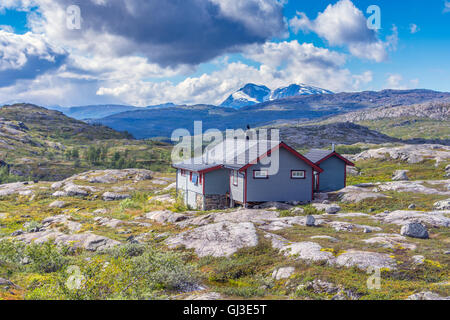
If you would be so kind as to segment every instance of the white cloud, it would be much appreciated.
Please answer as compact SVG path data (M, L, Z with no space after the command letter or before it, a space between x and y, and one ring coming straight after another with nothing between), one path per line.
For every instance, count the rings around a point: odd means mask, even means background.
M420 31L420 29L416 24L412 23L411 25L410 23L409 29L411 34L414 34Z
M385 87L389 89L404 90L409 89L413 89L417 88L421 80L417 79L412 79L406 82L402 75L398 74L389 74L386 83Z
M176 85L169 82L154 83L142 81L132 81L125 83L110 83L101 87L98 91L98 95L112 96L123 99L129 103L140 105L156 104L170 101L189 104L196 103L207 103L219 104L232 92L244 84L250 82L268 85L272 89L294 83L306 83L335 91L344 91L355 90L372 81L372 73L367 71L360 75L354 75L342 66L345 64L345 56L327 49L318 48L311 44L300 44L296 41L277 43L268 42L260 46L255 45L247 47L244 53L245 57L261 64L259 67L250 66L240 62L226 64L222 69L209 74L204 74L198 77L190 77Z
M228 62L226 54L214 60L216 71L189 77L196 68L189 64L166 65L153 61L146 55L128 51L130 40L117 34L86 28L81 36L74 30L70 31L65 28L65 12L60 4L64 1L37 0L42 14L31 14L29 22L33 32L21 36L12 34L12 38L19 37L16 44L7 50L8 59L0 58L0 71L3 64L18 71L25 66L30 56L36 56L51 62L60 52L68 55L62 65L57 64L56 68L35 73L33 78L25 77L17 80L16 84L0 87L0 101L25 101L45 105L78 105L102 103L121 103L142 106L170 102L181 104L205 103L218 104L239 87L248 82L263 84L275 88L293 83L305 83L338 92L358 90L371 82L373 77L371 70L359 74L354 74L344 67L348 56L329 49L316 47L312 44L295 41L286 41L278 43L268 41L239 47L243 56L255 63ZM264 27L272 28L277 19L271 19L270 15L282 2L274 0L254 0L245 2L234 0L209 0L220 6L220 12L230 20L236 20L254 33L265 32ZM387 48L378 41L358 47L357 35L350 32L329 39L335 43L339 43L339 37L354 44L351 51L356 55L376 60L380 59L380 53ZM90 0L98 5L104 5L107 0ZM127 10L135 13L135 7L128 5ZM29 5L32 1L21 1L21 6ZM247 14L237 14L253 12L252 18ZM373 53L366 52L371 45ZM175 77L179 82L168 81ZM259 11L251 10L258 5ZM126 3L134 4L135 0Z
M0 25L0 31L2 30L9 33L14 33L14 28L12 26L8 25Z
M446 13L450 12L450 1L445 1L444 3L444 7L443 12Z
M314 32L324 39L332 46L347 46L351 54L359 58L372 60L379 62L386 60L388 56L387 52L392 48L393 42L397 42L397 35L396 31L384 42L379 39L376 31L372 30L367 27L367 19L361 11L349 0L341 0L334 5L330 4L315 20L310 20L304 13L298 12L296 16L289 23L291 28L295 33L301 30L304 32Z

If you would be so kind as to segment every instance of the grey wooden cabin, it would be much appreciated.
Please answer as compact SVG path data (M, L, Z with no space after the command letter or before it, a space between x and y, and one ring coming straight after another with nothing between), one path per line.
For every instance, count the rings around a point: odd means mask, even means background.
M347 183L347 166L355 166L352 162L335 152L334 145L332 150L325 150L313 149L304 156L307 158L324 171L320 173L315 171L314 192L331 192L340 190L346 187Z
M224 141L210 150L206 151L202 158L193 159L172 165L177 169L177 194L182 195L186 204L195 209L204 210L222 209L240 204L245 206L269 201L310 203L314 197L315 174L323 172L321 168L286 144L282 142L236 139Z

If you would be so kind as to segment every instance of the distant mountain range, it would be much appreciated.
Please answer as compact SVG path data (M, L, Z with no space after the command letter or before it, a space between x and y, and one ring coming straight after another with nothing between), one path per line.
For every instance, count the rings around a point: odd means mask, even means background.
M161 108L176 107L176 105L172 103L168 103L164 104L156 105L142 108L142 107L129 106L125 105L93 105L83 106L67 107L53 106L47 107L47 109L59 111L68 116L74 118L78 120L87 120L98 119L110 116L116 114L129 111L138 111L144 109L156 109Z
M229 96L225 101L220 104L221 107L225 107L237 109L265 102L292 97L308 95L325 94L331 94L334 92L319 88L302 84L292 84L286 87L279 88L273 91L267 87L262 85L257 85L249 83Z
M194 121L203 121L203 130L215 128L220 130L241 128L245 129L247 125L254 127L266 125L276 121L281 122L295 121L296 122L316 120L322 118L339 115L363 109L386 107L408 106L440 99L450 98L450 93L444 93L427 90L385 90L377 92L372 91L348 93L304 95L270 101L243 107L238 109L219 107L210 105L174 106L155 108L142 108L115 114L102 118L89 121L93 123L99 123L120 131L126 130L134 135L137 139L156 137L170 137L173 131L178 128L184 128L193 133Z

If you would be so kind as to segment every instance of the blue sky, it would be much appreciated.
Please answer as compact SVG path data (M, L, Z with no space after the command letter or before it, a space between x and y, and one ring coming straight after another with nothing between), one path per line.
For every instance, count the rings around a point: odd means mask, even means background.
M127 2L112 0L1 0L0 5L0 104L23 101L44 105L60 105L64 106L113 103L143 106L168 102L192 104L197 103L217 104L247 82L263 84L273 89L293 83L304 83L339 92L368 90L424 88L450 92L450 0L412 0L408 1L370 0L301 1L289 0L187 0L181 3L174 0L131 0ZM366 11L370 5L378 5L381 11L381 29L376 31L367 28L366 20L370 15ZM78 5L81 15L80 29L71 27L69 18L75 18L66 9L71 5Z

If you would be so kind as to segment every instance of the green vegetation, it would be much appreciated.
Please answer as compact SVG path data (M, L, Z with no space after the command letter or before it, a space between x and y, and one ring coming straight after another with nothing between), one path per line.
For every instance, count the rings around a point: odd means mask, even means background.
M361 175L355 176L347 176L347 181L348 185L353 185L362 183L383 182L392 181L392 175L397 170L409 170L408 177L412 180L439 180L443 179L443 175L444 169L449 162L443 162L437 167L435 166L436 162L433 160L426 160L420 163L414 164L409 164L399 160L397 161L392 160L388 161L379 159L370 159L368 160L360 161L355 165L360 171Z
M30 180L45 180L50 181L61 180L74 174L94 169L109 169L142 168L163 172L171 171L170 160L171 146L166 143L151 140L141 141L133 139L128 133L118 132L104 126L88 124L65 116L61 113L30 105L19 104L12 106L7 106L0 108L0 122L4 123L0 145L0 158L10 165L10 170L0 167L0 183Z
M418 138L427 139L439 139L441 140L450 139L450 125L449 121L441 121L423 118L417 118L409 117L411 118L405 118L385 119L357 122L358 124L380 132L389 136L406 140Z

